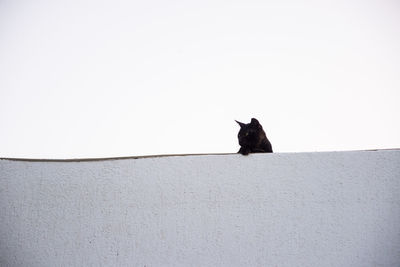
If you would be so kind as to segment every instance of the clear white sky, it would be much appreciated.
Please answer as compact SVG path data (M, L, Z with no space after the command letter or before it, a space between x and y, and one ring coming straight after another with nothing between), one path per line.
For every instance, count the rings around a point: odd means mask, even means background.
M251 0L235 1L53 1L4 1L0 3L0 157L60 158L125 156L155 154L237 152L237 125L234 119L248 123L253 116L261 122L276 152L288 152L400 148L400 4L397 0L355 1L255 1Z

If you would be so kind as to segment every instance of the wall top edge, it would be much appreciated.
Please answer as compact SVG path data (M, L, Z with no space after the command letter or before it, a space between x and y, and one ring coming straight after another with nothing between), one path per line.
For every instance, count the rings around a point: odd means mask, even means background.
M93 158L81 158L59 159L46 159L24 158L9 158L5 157L0 159L0 160L15 161L40 162L82 162L105 161L119 160L138 159L153 158L170 157L174 157L197 156L214 156L233 155L237 155L237 153L201 153L197 154L167 154L153 155L131 156L115 157ZM400 150L400 148L394 148L392 149L380 149L360 150L338 151L330 151L308 152L295 152L273 153L276 154L293 154L316 153L324 153L357 152L366 152L387 151Z

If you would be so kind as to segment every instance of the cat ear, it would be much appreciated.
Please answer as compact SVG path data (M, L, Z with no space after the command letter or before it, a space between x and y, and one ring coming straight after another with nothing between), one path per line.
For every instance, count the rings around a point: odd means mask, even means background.
M240 125L241 129L244 125L245 127L245 124L236 120L235 121Z
M257 119L253 118L251 120L251 124L257 126L259 125L259 121Z

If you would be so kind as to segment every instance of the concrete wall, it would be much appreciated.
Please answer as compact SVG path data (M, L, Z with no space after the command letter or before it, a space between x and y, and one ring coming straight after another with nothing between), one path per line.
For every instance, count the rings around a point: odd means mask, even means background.
M39 162L0 160L0 266L9 266L341 266L400 266L400 150L377 151L280 154L188 156L77 162Z

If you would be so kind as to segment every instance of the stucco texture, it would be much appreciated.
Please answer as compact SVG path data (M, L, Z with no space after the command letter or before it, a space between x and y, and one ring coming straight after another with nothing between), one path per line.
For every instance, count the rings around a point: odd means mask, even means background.
M400 150L311 153L285 153L241 155L210 155L67 162L0 160L0 266L274 266L400 266Z

